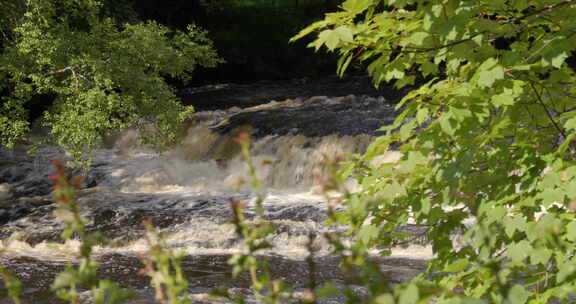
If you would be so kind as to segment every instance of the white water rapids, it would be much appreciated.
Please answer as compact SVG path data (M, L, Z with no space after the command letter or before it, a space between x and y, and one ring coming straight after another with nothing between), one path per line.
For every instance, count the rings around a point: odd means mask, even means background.
M106 147L93 152L94 165L89 174L93 183L92 187L80 191L78 201L84 210L93 210L94 221L111 220L102 226L110 228L114 246L96 248L95 255L123 254L138 255L149 249L140 232L132 231L141 221L134 213L159 216L165 239L169 246L190 256L233 254L242 250L230 220L230 199L245 201L247 214L253 214L255 192L245 182L250 178L233 137L251 128L239 127L223 135L214 131L209 126L222 113L202 112L196 115L202 118L191 123L186 135L179 144L162 153L153 151L137 144L138 133L128 129L106 140ZM270 238L273 248L262 253L302 262L309 254L307 244L312 233L316 236L313 246L317 257L330 257L331 247L323 237L323 233L346 227L330 227L324 224L327 202L319 191L318 181L326 169L325 162L336 157L353 153L362 153L373 138L369 135L308 137L301 135L267 135L254 140L251 149L257 177L263 184L265 215L278 229ZM80 244L76 241L58 243L51 238L41 239L58 231L48 215L41 215L20 218L0 228L10 230L10 237L0 241L0 252L3 257L29 257L43 261L63 261L74 260ZM20 184L39 184L52 172L48 159L65 157L64 153L53 147L45 147L34 158L26 158L31 164L20 177ZM392 258L428 259L433 255L429 246L415 244L401 248L392 248ZM20 187L0 181L0 185L13 189ZM18 159L18 152L12 152L11 157ZM348 187L354 191L355 183L349 183ZM392 161L397 154L386 155ZM12 170L24 170L17 166Z

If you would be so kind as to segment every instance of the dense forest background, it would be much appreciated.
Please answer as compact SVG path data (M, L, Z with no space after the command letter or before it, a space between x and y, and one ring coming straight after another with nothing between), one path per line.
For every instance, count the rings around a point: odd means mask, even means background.
M103 11L108 15L113 15L119 22L155 21L175 29L185 30L188 24L195 24L207 30L220 55L226 62L213 69L199 69L191 83L196 85L219 82L228 82L243 83L261 80L275 80L318 76L334 74L336 58L333 54L315 54L314 50L305 47L312 39L306 39L293 43L288 42L289 38L295 35L300 29L314 21L321 19L325 13L336 10L341 0L282 0L266 1L258 0L248 1L226 0L123 0L117 1L105 0ZM13 1L3 2L0 14L0 34L1 40L9 39L10 28L18 23L18 19L23 13L23 1Z
M331 54L315 54L313 49L305 48L310 40L304 40L293 43L288 42L289 38L297 34L300 29L316 20L321 19L326 12L335 11L341 0L280 0L270 1L256 0L250 1L214 0L197 1L177 0L142 0L132 3L138 17L144 20L154 20L174 28L185 29L188 24L194 23L209 31L209 35L220 55L227 62L214 69L200 69L192 82L197 84L226 81L233 82L251 82L259 80L274 80L307 77L316 77L330 74L334 74L336 57Z

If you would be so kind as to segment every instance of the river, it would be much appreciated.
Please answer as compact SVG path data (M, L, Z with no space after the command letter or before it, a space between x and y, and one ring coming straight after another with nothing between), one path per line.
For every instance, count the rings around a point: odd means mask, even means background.
M331 248L322 234L344 228L325 225L327 202L319 191L318 180L325 169L325 161L341 155L363 152L376 134L374 129L393 120L393 107L379 96L350 96L292 98L281 102L275 101L251 107L234 107L199 111L187 125L187 133L178 144L161 153L138 144L138 131L126 130L106 139L102 148L92 152L93 165L86 173L86 182L77 199L90 231L101 231L113 241L110 246L96 248L94 257L101 262L99 277L114 279L124 287L136 290L138 298L129 303L153 303L153 292L146 277L138 274L142 266L138 259L147 249L142 221L149 218L163 232L170 247L184 253L183 267L190 285L189 290L195 302L211 303L206 296L213 287L227 285L233 293L250 295L249 283L245 275L233 280L227 261L231 255L243 250L231 223L230 201L234 199L245 202L248 216L254 214L255 191L246 185L247 167L241 158L234 137L243 132L251 133L253 137L252 154L258 178L264 184L264 215L278 228L270 238L273 248L262 252L261 257L270 261L273 276L285 280L297 290L305 288L312 277L321 282L330 281L341 287L347 279L338 268L338 259L331 254ZM79 243L74 241L63 243L58 239L62 224L51 215L55 207L48 178L53 171L49 159L67 159L66 154L58 148L44 146L36 155L26 155L24 149L0 151L0 265L14 272L24 283L24 303L59 303L49 292L55 274L63 269L68 261L74 263ZM425 261L431 257L431 249L423 242L394 248L392 256L378 260L393 282L401 282L421 272ZM307 261L309 236L313 236L314 258L318 266L311 274ZM322 303L342 303L344 298L336 296L324 299ZM0 300L7 292L0 280ZM347 186L352 190L356 187L351 181ZM90 297L86 296L83 303L90 303ZM5 298L0 303L11 303Z

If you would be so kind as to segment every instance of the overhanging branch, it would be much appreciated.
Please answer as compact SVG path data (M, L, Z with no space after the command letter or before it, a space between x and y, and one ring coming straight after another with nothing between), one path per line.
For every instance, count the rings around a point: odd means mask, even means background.
M67 72L74 72L74 69L80 68L82 67L78 64L70 66L57 70L45 73L44 76L50 76Z

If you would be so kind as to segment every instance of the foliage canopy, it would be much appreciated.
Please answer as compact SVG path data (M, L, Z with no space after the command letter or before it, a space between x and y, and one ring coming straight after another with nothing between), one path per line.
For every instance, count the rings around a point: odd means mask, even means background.
M568 67L566 60L576 48L576 0L513 1L441 0L346 0L339 10L303 30L293 40L312 34L317 38L309 46L338 52L340 56L338 71L341 75L353 61L365 63L376 84L393 80L398 88L416 83L418 87L405 96L398 106L401 111L393 125L381 128L387 133L372 144L367 153L345 167L341 174L354 176L364 188L362 192L350 195L346 202L347 211L339 215L340 220L350 225L357 240L353 248L366 248L376 245L388 247L402 242L407 237L397 232L399 227L411 223L428 226L428 233L436 258L432 260L428 271L394 293L373 293L371 301L381 303L427 303L432 298L438 303L546 303L555 298L563 302L576 291L576 216L574 212L576 196L576 169L574 140L576 135L576 91L574 71ZM396 163L377 165L373 160L392 148L398 146L404 157ZM366 283L377 290L373 282L367 278Z
M196 66L212 67L221 62L205 32L191 25L186 32L174 31L154 22L121 24L115 19L106 15L102 2L95 0L39 0L24 2L22 18L14 18L13 31L0 56L0 87L5 93L0 106L0 144L11 146L30 129L27 104L35 96L42 94L55 97L53 104L43 115L43 124L50 127L51 139L73 154L77 158L98 144L100 138L112 131L135 125L145 128L152 126L155 132L144 132L152 142L163 144L174 140L182 121L191 114L192 109L181 105L173 90L165 81L165 76L187 80Z

